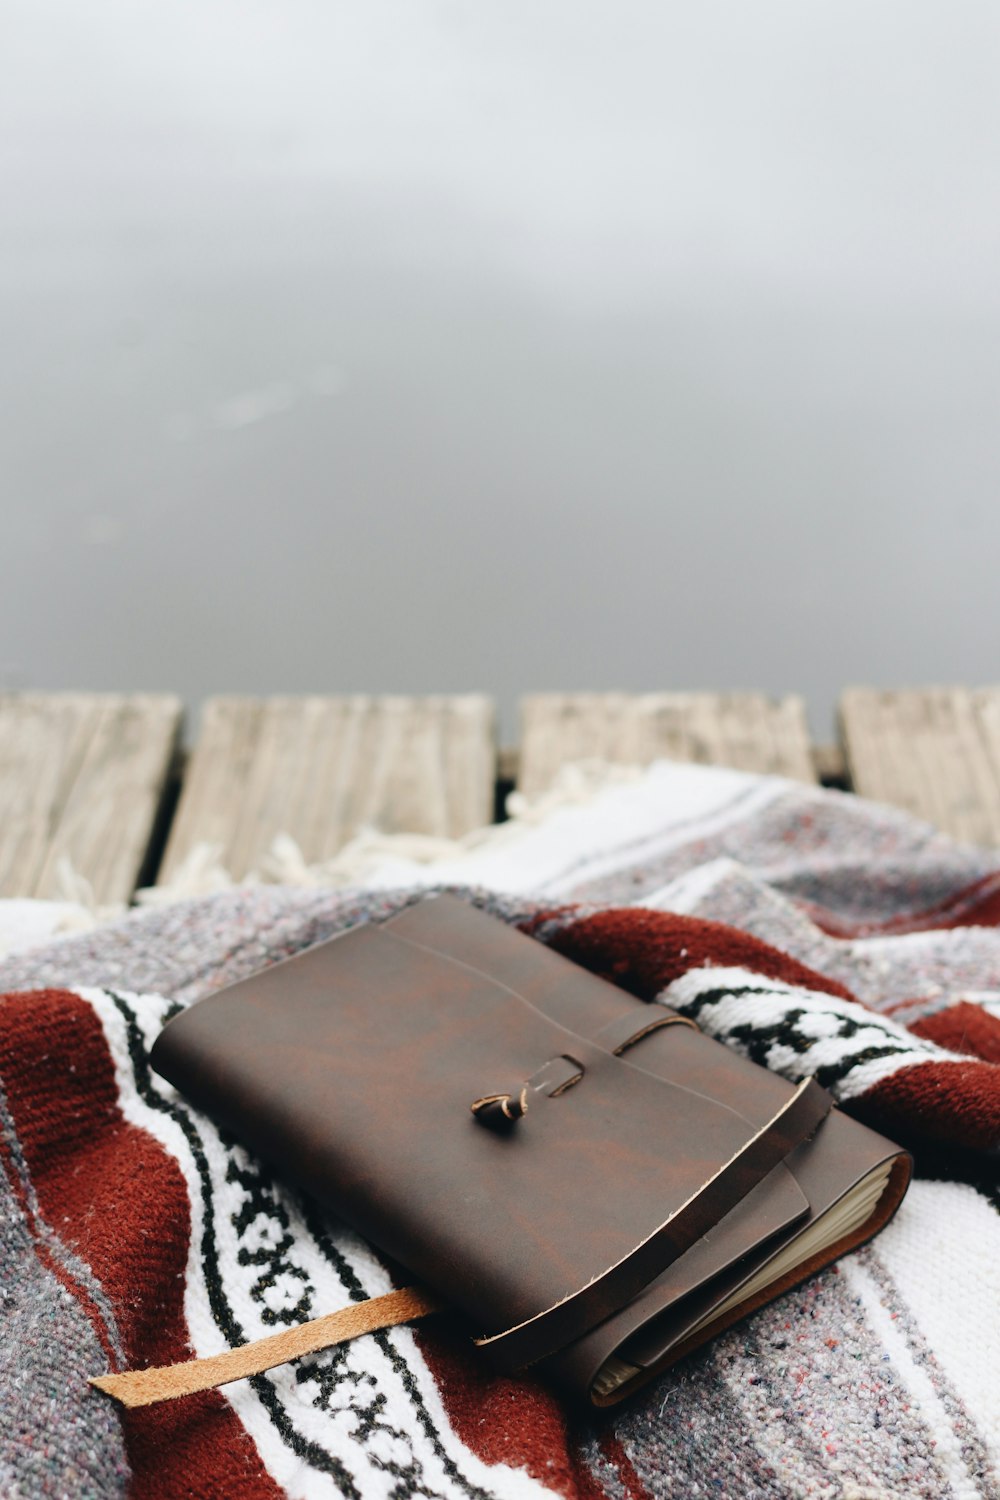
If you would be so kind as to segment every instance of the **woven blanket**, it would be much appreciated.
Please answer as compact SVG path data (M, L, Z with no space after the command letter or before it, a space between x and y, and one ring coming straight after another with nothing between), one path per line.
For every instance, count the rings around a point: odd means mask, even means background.
M995 854L958 846L904 815L836 793L723 771L662 765L446 866L395 868L363 890L302 890L256 886L130 916L115 925L16 954L0 965L0 1062L2 1125L0 1495L13 1496L377 1497L748 1497L865 1500L1000 1496L1000 930L1000 862ZM815 1074L846 1110L914 1149L919 1173L896 1219L874 1242L780 1298L607 1414L574 1411L537 1378L491 1375L445 1319L380 1333L225 1388L127 1414L86 1385L88 1374L211 1354L392 1287L391 1268L331 1214L286 1186L149 1070L148 1047L177 1007L361 921L396 911L430 883L461 890L495 914L647 1001L669 1003L723 1042L792 1080Z

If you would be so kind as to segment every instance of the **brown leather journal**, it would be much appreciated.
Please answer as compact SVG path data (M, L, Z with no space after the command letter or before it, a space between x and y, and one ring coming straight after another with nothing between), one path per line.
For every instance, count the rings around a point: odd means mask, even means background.
M910 1159L897 1146L838 1111L813 1080L796 1086L733 1053L670 1009L642 1003L456 897L426 898L385 923L362 926L207 998L170 1022L153 1047L152 1065L199 1106L462 1314L481 1353L503 1371L532 1365L599 1406L617 1401L691 1349L875 1233L897 1209L910 1177Z

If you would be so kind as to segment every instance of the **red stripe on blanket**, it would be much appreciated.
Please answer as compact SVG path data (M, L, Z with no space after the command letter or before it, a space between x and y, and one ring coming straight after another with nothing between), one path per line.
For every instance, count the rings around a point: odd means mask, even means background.
M994 1064L1000 1064L1000 1020L986 1012L980 1005L964 1000L914 1022L908 1029L914 1033L952 1051L970 1055Z
M846 1111L892 1138L917 1146L923 1143L990 1150L1000 1143L1000 1069L988 1061L955 1059L928 1062L900 1069L863 1095L848 1101Z
M535 1378L496 1376L468 1350L468 1332L457 1325L415 1329L418 1345L433 1376L454 1432L469 1450L490 1466L501 1463L523 1469L547 1486L574 1500L606 1500L606 1491L582 1458L567 1419L567 1406Z
M749 934L713 921L639 908L612 909L571 921L551 938L548 943L563 955L647 1001L690 970L709 966L747 968L767 978L852 1000L856 998L840 983L813 970ZM536 927L546 920L545 914L533 921Z
M823 907L809 902L798 903L820 929L832 937L851 939L878 936L892 936L934 929L953 929L968 926L1000 926L1000 872L994 872L960 889L934 905L895 916L887 920L875 922L849 920Z
M114 1364L115 1352L106 1320L88 1288L78 1280L54 1253L42 1226L38 1221L23 1182L21 1173L15 1163L7 1142L0 1138L0 1167L11 1187L12 1192L32 1241L35 1256L44 1269L58 1281L78 1303L92 1327L109 1365Z
M855 1000L847 989L750 935L713 922L637 908L610 910L568 922L549 939L562 954L648 1001L689 969L709 966L742 968L786 983ZM942 1060L905 1067L850 1104L849 1111L903 1143L931 1142L980 1148L992 1146L1000 1137L1000 1070L990 1061ZM556 914L565 922L566 908Z
M93 1270L111 1302L128 1360L138 1365L167 1363L192 1356L182 1302L190 1229L187 1189L181 1170L153 1136L125 1120L119 1107L113 1062L97 1015L80 997L61 990L6 996L0 1033L0 1065L14 1122L44 1219ZM122 1415L135 1496L161 1500L190 1495L275 1500L281 1493L263 1466L252 1442L221 1393L214 1391Z
M600 1449L603 1456L615 1469L626 1500L641 1500L648 1494L626 1452L624 1445L618 1437L609 1432L601 1438Z

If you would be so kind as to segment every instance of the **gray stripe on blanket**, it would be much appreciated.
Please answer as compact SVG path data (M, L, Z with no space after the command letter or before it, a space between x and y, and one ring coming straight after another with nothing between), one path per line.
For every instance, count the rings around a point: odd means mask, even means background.
M755 1439L755 1434L718 1370L711 1347L688 1359L616 1413L616 1433L643 1486L653 1496L673 1500L683 1496L714 1495L751 1500L788 1500L789 1493Z
M1000 1500L1000 1491L987 1447L967 1407L947 1377L911 1313L887 1266L878 1253L876 1246L869 1245L857 1252L859 1259L879 1286L887 1306L892 1307L894 1320L903 1333L914 1362L925 1369L953 1431L976 1494L982 1500Z
M106 1367L106 1358L90 1322L69 1290L39 1261L34 1240L6 1173L0 1170L0 1287L2 1291L4 1335L0 1343L0 1388L4 1393L3 1419L0 1423L0 1491L4 1496L71 1495L80 1500L101 1500L126 1493L130 1476L119 1418L113 1406L90 1389L85 1377ZM4 1110L0 1112L5 1137L10 1123Z
M757 1434L757 1444L783 1478L786 1494L797 1496L838 1494L834 1476L848 1476L861 1491L906 1495L909 1500L939 1500L954 1493L936 1455L936 1440L902 1378L886 1356L882 1341L869 1325L861 1305L836 1270L828 1270L758 1313L743 1328L723 1337L716 1348L716 1362L741 1410L738 1427Z
M0 962L0 993L43 987L75 989L90 986L135 993L158 993L185 1004L364 921L385 919L426 893L417 890L360 893L263 886L240 888L164 907L135 910L116 923L13 955ZM513 920L541 909L542 902L495 897L472 889L461 893L493 913Z

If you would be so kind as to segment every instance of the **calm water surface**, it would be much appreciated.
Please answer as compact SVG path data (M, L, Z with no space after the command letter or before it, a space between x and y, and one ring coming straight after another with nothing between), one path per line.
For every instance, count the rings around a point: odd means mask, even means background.
M0 566L0 678L5 686L175 688L194 703L211 691L489 690L501 698L509 737L517 693L532 688L752 687L806 692L821 734L841 683L1000 679L1000 423L1000 12L984 0L953 9L934 3L594 4L313 3L8 0L0 25L0 424L5 539Z

